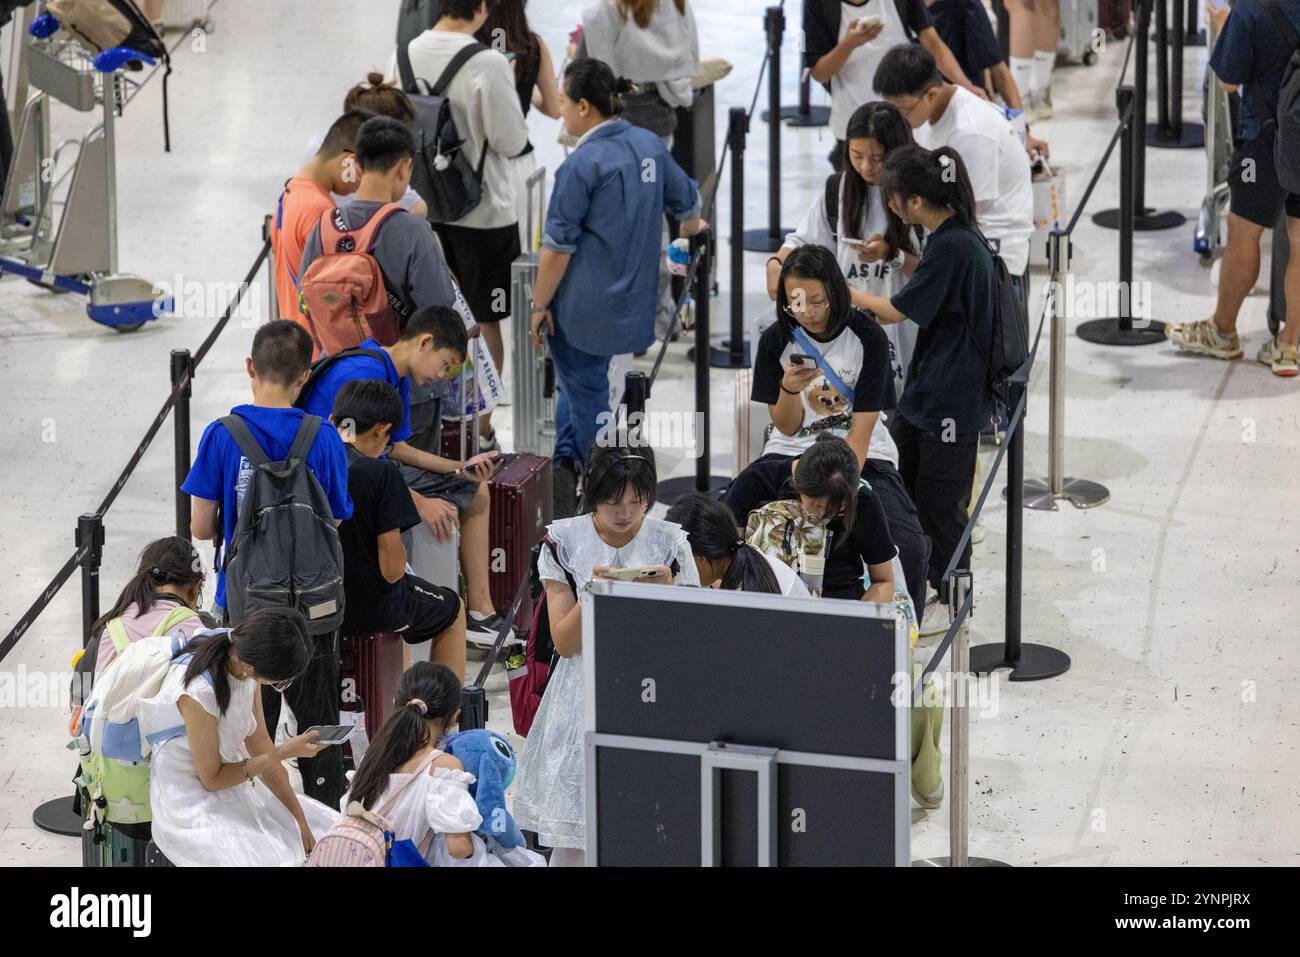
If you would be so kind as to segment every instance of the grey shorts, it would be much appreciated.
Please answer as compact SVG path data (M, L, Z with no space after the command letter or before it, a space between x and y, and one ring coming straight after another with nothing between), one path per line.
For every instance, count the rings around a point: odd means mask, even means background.
M479 483L456 476L432 473L425 470L405 465L400 465L403 481L413 491L426 497L441 499L453 503L459 511L468 508L477 493Z

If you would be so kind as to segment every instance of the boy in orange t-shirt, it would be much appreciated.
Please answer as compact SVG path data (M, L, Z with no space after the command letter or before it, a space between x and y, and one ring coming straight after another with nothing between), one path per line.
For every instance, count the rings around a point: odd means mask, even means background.
M299 308L298 280L297 272L307 240L325 213L336 206L331 193L340 196L350 195L359 188L360 178L355 161L354 149L357 132L369 115L361 111L348 111L332 124L316 154L286 185L275 210L271 239L275 265L277 303L280 317L306 325Z

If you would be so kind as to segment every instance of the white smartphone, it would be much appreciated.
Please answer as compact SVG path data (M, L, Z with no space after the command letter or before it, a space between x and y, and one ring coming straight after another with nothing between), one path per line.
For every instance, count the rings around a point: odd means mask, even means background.
M883 23L883 18L879 15L869 15L857 19L854 26L860 31L864 31L875 27Z
M619 568L608 569L604 574L603 578L619 581L636 581L657 577L658 569L650 566L641 567Z
M842 241L848 244L856 246L866 246L866 240L858 238L846 237L842 237Z

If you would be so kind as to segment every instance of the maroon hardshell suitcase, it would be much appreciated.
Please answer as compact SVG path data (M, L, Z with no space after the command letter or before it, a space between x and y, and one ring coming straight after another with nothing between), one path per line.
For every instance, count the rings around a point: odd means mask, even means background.
M403 654L404 642L399 634L390 631L360 636L340 636L340 671L341 696L340 709L344 711L363 711L365 732L368 739L372 740L392 712L394 698L403 673L404 658Z
M490 481L489 555L490 591L494 607L507 611L522 581L531 571L531 550L543 537L553 515L553 493L551 459L531 454L521 454L501 469ZM526 597L515 619L515 624L525 630L530 626L533 614L531 595Z

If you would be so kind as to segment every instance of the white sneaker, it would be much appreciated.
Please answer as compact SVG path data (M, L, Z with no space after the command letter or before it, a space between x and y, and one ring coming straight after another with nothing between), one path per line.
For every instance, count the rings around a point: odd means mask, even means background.
M942 603L937 592L931 592L930 596L925 605L924 613L918 631L918 637L923 638L938 636L946 633L951 623L949 617L946 604Z
M978 519L973 527L970 541L974 545L981 544L985 538L985 528L982 519Z

